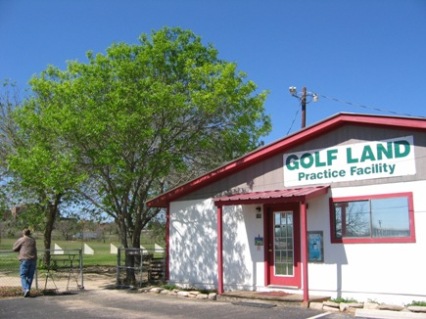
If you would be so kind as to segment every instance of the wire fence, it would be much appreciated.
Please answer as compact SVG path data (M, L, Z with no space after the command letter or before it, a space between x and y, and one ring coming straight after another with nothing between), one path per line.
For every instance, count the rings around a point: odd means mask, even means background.
M64 250L39 250L38 255L37 268L32 287L39 290L54 290L59 292L74 291L84 289L85 271L83 257L83 253L81 249ZM116 277L116 287L140 287L152 283L158 283L165 280L165 265L164 250L148 250L136 248L117 248ZM0 288L5 287L21 287L21 281L19 271L19 261L17 258L17 253L10 250L0 251ZM90 267L90 272L93 272L93 267Z
M72 250L46 250L38 251L37 267L32 287L36 289L45 290L68 291L79 290L84 287L83 264L83 258L81 249L74 249ZM10 251L0 251L0 287L21 287L21 281L19 271L19 261L16 252Z
M151 251L137 248L119 248L117 254L117 265L116 282L117 286L128 286L141 287L146 284L151 283L156 283L164 281L165 271L165 266L164 251L155 250Z

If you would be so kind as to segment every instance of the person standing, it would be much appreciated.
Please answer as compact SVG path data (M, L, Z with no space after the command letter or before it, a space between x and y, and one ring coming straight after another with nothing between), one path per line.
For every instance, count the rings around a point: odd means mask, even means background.
M13 250L18 253L18 258L20 262L20 271L21 283L24 295L24 297L30 296L30 292L36 268L37 255L36 240L31 236L31 232L28 228L23 231L23 236L16 241L13 246Z

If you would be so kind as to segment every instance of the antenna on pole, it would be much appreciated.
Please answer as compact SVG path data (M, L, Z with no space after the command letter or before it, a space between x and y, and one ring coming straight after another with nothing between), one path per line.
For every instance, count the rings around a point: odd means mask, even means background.
M312 102L310 101L317 102L318 100L318 96L316 93L308 92L306 88L307 87L303 87L301 92L297 92L297 88L293 86L290 86L289 89L290 94L294 97L298 98L300 100L301 106L301 126L303 129L306 125L306 107L307 103ZM311 100L307 101L310 96Z

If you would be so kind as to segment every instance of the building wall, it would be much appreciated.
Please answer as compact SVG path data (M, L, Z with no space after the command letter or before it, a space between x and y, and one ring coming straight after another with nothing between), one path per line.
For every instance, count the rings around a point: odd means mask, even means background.
M426 156L426 133L369 127L345 126L321 136L286 152L293 152L318 149L339 145L368 141L376 141L413 135L414 139L416 164L416 175L412 175L347 182L332 183L330 194L308 201L308 231L324 231L324 263L308 263L309 284L310 294L327 295L334 297L354 298L361 301L374 300L381 302L408 303L414 300L426 300L423 254L426 249L426 200L424 193L426 186L426 167L423 163ZM283 154L278 154L190 194L179 201L171 203L170 210L171 219L170 228L170 278L171 282L206 288L217 288L217 219L213 197L227 192L276 190L284 189L283 176ZM389 194L387 193L413 192L416 243L385 243L332 244L330 238L330 217L329 196L337 197ZM263 218L256 218L256 204L246 206L227 206L223 207L224 261L224 290L241 289L267 289L264 285L264 250L254 245L254 238L258 236L263 237Z
M426 227L426 201L423 195L426 185L425 181L417 182L377 185L358 187L332 188L333 197L386 194L400 192L413 192L416 243L399 243L373 244L369 243L351 244L332 244L330 240L330 220L328 199L318 198L309 203L308 220L308 230L322 230L324 234L324 263L309 263L309 287L312 294L329 295L336 297L352 298L365 301L369 299L381 302L408 303L414 300L426 300L426 278L423 274L425 264L422 252L426 251L426 235L424 231Z
M245 206L227 206L223 207L223 245L224 289L229 290L241 289L250 290L255 290L258 285L264 285L264 251L263 246L255 247L255 237L263 237L263 218L256 218L256 205L247 205Z
M172 202L170 206L169 262L170 282L179 284L185 286L205 288L214 288L217 284L217 220L216 209L211 199L204 200Z
M169 236L170 246L170 261L169 265L170 277L170 282L184 286L212 289L217 287L217 221L216 208L210 198L203 201L188 201L172 202L170 209L170 232ZM223 251L224 285L226 290L243 289L254 290L257 285L263 286L264 280L264 268L263 263L264 255L263 246L258 248L254 244L255 237L259 236L263 237L263 218L256 218L256 205L247 206L231 206L223 208Z
M324 263L308 263L310 295L325 295L333 297L353 298L360 301L375 300L381 302L408 303L414 300L426 300L423 253L426 249L426 233L421 230L426 229L426 201L422 195L426 186L426 181L416 182L364 186L332 188L330 195L336 197L386 194L398 192L413 192L416 243L358 244L331 244L329 196L322 196L308 201L308 231L324 231ZM171 205L170 242L170 281L184 286L211 289L217 287L217 222L216 207L211 199L174 202ZM263 228L263 211L258 219L255 204L245 206L223 206L223 254L224 286L225 290L245 289L250 290L264 290L264 246L257 247L254 243L255 237L264 237Z

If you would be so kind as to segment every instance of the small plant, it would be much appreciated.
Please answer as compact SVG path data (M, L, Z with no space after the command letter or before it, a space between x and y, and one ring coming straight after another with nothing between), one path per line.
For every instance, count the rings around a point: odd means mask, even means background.
M422 306L426 307L426 301L414 301L414 300L409 304L406 306Z
M175 285L170 284L166 284L162 286L163 289L170 290L170 291L176 289L177 289L179 288Z
M380 303L376 300L374 299L369 299L371 298L367 299L368 304L369 303L373 303L378 304Z
M351 298L349 299L344 298L340 297L337 298L329 300L336 303L357 303L357 300Z

